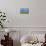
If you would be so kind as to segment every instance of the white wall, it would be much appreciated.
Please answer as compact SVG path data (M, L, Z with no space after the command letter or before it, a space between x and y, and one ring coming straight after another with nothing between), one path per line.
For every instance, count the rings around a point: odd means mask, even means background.
M46 0L31 0L33 1L29 0L0 0L0 9L5 12L6 12L7 17L8 21L6 24L7 27L14 27L10 30L14 31L12 30L16 31L20 31L20 36L28 33L30 34L31 30L32 31L46 31ZM30 9L31 12L31 10L33 11L28 14L30 15L24 15L20 14L20 8L24 8L22 7L26 8L26 7ZM20 28L13 28L15 27L22 27ZM16 37L18 38L18 36L16 32ZM25 2L24 3L24 1L25 1ZM23 27L24 27L24 28L23 29ZM26 27L26 28L25 29L25 27ZM31 27L31 28L30 29L30 27ZM36 33L37 33L38 32L36 32ZM45 32L45 33L46 33L46 32ZM18 40L18 39L17 39L17 40Z
M9 22L5 25L8 27L46 27L46 0L31 0L33 1L29 0L0 0L0 9L3 11L5 11ZM31 12L31 10L33 11L28 14L30 15L24 15L20 14L20 8L24 8L22 7L26 8L26 7L30 9Z

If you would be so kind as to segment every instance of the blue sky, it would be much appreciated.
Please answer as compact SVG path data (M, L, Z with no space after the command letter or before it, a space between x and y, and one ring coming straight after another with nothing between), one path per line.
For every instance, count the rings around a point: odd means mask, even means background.
M20 12L29 12L29 8L20 8Z

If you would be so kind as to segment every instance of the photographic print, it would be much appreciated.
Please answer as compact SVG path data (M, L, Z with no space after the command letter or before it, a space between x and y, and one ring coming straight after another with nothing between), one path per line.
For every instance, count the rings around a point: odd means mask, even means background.
M20 8L20 14L29 14L29 8Z

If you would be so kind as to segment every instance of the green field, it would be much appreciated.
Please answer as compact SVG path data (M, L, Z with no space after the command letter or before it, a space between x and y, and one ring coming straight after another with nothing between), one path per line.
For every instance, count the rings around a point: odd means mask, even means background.
M20 12L20 14L29 14L29 12Z

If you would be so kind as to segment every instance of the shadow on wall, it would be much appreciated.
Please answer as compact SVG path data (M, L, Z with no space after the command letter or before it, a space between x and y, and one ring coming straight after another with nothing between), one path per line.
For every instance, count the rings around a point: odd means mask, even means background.
M13 46L21 46L21 44L19 40L17 41L18 40L13 40Z

